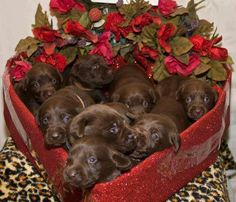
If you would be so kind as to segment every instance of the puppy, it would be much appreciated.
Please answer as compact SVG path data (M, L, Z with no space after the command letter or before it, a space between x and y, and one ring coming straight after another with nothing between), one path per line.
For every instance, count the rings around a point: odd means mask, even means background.
M126 121L129 117L124 118L125 114L121 114L117 111L111 107L104 104L96 104L86 108L85 110L73 118L68 127L68 133L67 131L69 142L73 145L76 140L85 136L101 136L105 138L105 139L113 144L117 150L123 153L127 153L133 150L136 146L135 141L135 136L134 132L131 128Z
M88 55L84 56L81 56L75 64L73 65L68 77L67 81L67 85L76 85L80 88L84 90L87 90L94 99L96 103L100 102L104 102L106 99L102 91L103 87L110 83L113 79L114 73L112 68L107 65L103 57L102 57L98 55Z
M65 183L70 186L80 188L83 190L87 189L91 187L96 183L105 182L110 181L120 175L123 171L127 171L131 168L132 164L129 158L123 154L115 150L112 145L107 143L104 139L97 137L84 137L76 142L71 149L68 156L67 163L64 169L63 175Z
M150 112L157 99L156 93L153 86L152 82L149 80L144 71L142 71L141 67L135 64L131 64L133 65L123 65L117 73L116 73L113 81L110 88L111 101L116 102L121 102L127 105L133 114L140 114L146 112Z
M15 85L15 88L16 92L21 99L30 111L35 115L37 112L37 110L42 103L52 95L59 89L62 87L62 82L63 82L61 74L52 66L48 64L42 63L36 63L32 68L27 74L25 78Z
M214 90L204 81L191 78L187 78L178 76L174 76L166 79L161 82L157 85L157 90L160 96L170 96L174 97L183 104L185 110L187 114L189 119L193 122L196 121L213 108L217 100L218 96L216 91Z
M160 151L171 146L173 146L176 153L180 146L180 138L179 134L188 127L188 120L182 105L173 98L169 97L163 97L159 99L158 103L149 114L145 114L138 119L132 128L138 133L136 140L137 140L137 146L134 152L130 155L131 159L140 160L157 151Z
M119 102L109 102L104 104L114 109L115 110L121 115L125 122L126 123L129 125L132 125L133 121L136 119L136 115L132 113L130 109L124 104Z
M90 105L94 104L94 102L90 96L85 92L78 89L74 86L69 86L58 91L52 96L45 101L40 107L37 116L37 121L42 131L45 136L45 144L49 147L53 147L64 146L67 142L66 127L73 117L82 111L82 110Z

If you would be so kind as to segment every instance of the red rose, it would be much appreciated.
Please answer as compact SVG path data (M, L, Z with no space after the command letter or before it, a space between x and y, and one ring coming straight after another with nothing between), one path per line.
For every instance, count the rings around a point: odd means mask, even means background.
M94 34L90 31L83 27L78 21L68 20L65 25L64 31L66 31L64 32L70 34L80 37L84 37L90 41L94 43L96 43L98 40L98 36Z
M147 47L143 47L140 51L140 52L144 57L149 58L150 58L150 59L155 61L157 59L158 55L157 51L154 50L154 49Z
M190 57L188 65L182 63L175 58L176 57L171 56L167 56L164 61L165 66L168 72L172 74L176 74L176 73L183 76L188 76L192 74L193 70L195 70L198 66L200 64L200 60L198 56L196 54L192 54Z
M177 29L175 25L171 23L167 23L167 24L162 25L158 31L157 32L157 37L159 40L160 46L168 53L172 52L171 51L171 47L169 43L168 42L169 39L175 35Z
M11 67L10 72L9 72L11 77L16 81L19 81L24 78L28 71L32 68L31 64L25 61L15 61L14 64L15 65Z
M211 59L223 61L227 60L228 57L228 53L227 49L219 47L212 47L209 51L209 53L208 54Z
M95 47L88 53L91 54L96 54L100 55L104 57L108 64L112 64L113 63L113 59L114 55L113 57L112 47L109 41L111 33L112 32L106 31L104 32L103 32L99 39L99 42L96 44L94 44Z
M192 49L197 52L202 56L206 56L207 54L208 49L209 45L208 41L203 37L199 35L195 35L190 38L191 43L192 41L193 47Z
M104 26L104 30L106 31L110 31L115 35L116 39L116 41L118 41L120 40L120 36L126 37L129 32L131 32L131 28L130 26L126 27L122 27L121 24L126 21L125 20L123 16L120 13L116 12L112 12L107 15L106 22Z
M55 53L50 55L47 55L44 51L43 53L35 58L36 62L41 62L52 65L53 66L60 72L63 72L66 66L66 59L63 55L59 53Z
M152 17L149 13L145 13L145 14L140 15L134 18L131 22L132 23L130 23L134 32L141 32L143 27L152 23L153 22Z
M49 5L50 7L50 9L62 14L66 13L72 9L73 8L75 8L82 12L85 12L86 10L86 9L83 5L83 4L75 2L74 0L51 0Z
M37 27L32 30L35 37L36 38L44 42L49 43L55 41L57 37L61 37L61 35L55 30L50 29L52 28L46 27Z
M159 0L158 7L160 11L160 12L163 16L167 16L169 15L175 11L177 7L177 3L175 1L171 0Z
M131 22L132 23L130 23L134 32L141 32L143 27L148 25L152 23L155 23L159 25L161 23L161 19L160 18L155 16L151 16L149 13L145 13L145 14L140 15L134 18Z
M22 61L26 59L27 58L29 57L27 56L26 52L22 52L18 54L9 59L8 60L6 66L6 67L11 68L14 66L16 61Z
M219 43L222 39L222 37L218 37L211 40L208 40L203 37L199 35L195 35L191 37L190 40L193 44L193 50L197 52L202 56L206 56L208 55L211 59L218 60L226 60L228 56L228 52L227 49L215 46L215 44Z
M137 46L136 46L134 50L134 54L133 54L136 61L142 65L142 67L144 67L146 71L147 76L150 78L152 77L153 73L154 63L158 56L157 52L152 49L148 47L143 47L141 50L141 52Z

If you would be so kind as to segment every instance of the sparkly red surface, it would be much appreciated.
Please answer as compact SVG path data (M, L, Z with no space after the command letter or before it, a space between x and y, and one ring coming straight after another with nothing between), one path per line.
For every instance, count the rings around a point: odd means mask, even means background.
M202 171L214 162L218 153L218 146L224 131L223 129L228 127L229 123L229 86L231 79L230 73L224 89L220 94L217 104L210 112L192 125L181 134L182 144L179 152L176 155L171 148L154 154L128 172L110 182L98 184L92 189L90 196L96 202L127 202L165 201L171 195L177 191ZM49 178L53 183L56 189L68 202L79 201L81 197L80 193L74 194L65 192L63 188L62 173L63 166L67 157L66 152L62 149L46 149L44 145L43 135L37 125L33 116L19 99L15 93L11 84L8 89L11 101L19 119L23 126L32 144L32 147L36 152L40 161L44 166L48 174ZM4 109L4 116L11 135L16 143L17 147L25 154L32 163L34 163L33 159L24 143L21 139L12 119L10 111L5 104ZM2 81L6 84L6 78Z

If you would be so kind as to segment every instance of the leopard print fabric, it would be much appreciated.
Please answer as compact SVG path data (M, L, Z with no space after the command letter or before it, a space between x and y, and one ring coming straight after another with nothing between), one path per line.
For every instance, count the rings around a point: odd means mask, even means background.
M55 195L50 187L43 178L32 165L28 162L23 154L17 150L12 139L9 138L4 148L0 153L0 202L35 202L33 201L42 202L59 202L59 199ZM220 154L216 162L197 177L195 178L175 194L169 198L166 202L229 202L226 183L225 169L235 169L236 167L231 153L226 143L223 143L220 150Z
M17 150L12 139L10 137L3 149L0 153L0 202L56 202L60 202L55 195L41 176L37 171L21 152Z

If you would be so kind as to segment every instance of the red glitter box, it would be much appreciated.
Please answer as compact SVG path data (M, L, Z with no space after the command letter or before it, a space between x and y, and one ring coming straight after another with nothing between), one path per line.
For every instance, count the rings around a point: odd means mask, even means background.
M181 134L182 144L179 151L176 155L171 148L155 153L128 172L110 182L98 184L91 190L90 196L93 201L98 202L131 202L164 201L170 196L194 178L198 174L209 166L215 161L218 154L218 149L225 130L229 127L231 71L228 71L228 77L222 89L218 89L219 93L219 98L217 103L213 109L207 114L188 128ZM81 196L80 192L71 194L67 192L63 189L62 174L62 168L65 163L68 154L62 149L53 149L49 150L45 148L44 143L43 135L36 123L33 116L17 96L11 83L9 74L6 71L3 78L4 90L4 116L11 135L15 142L19 150L23 152L33 164L37 167L37 163L34 157L31 155L33 150L35 152L39 161L44 167L48 175L48 179L54 186L59 196L68 202L77 201L81 201Z

